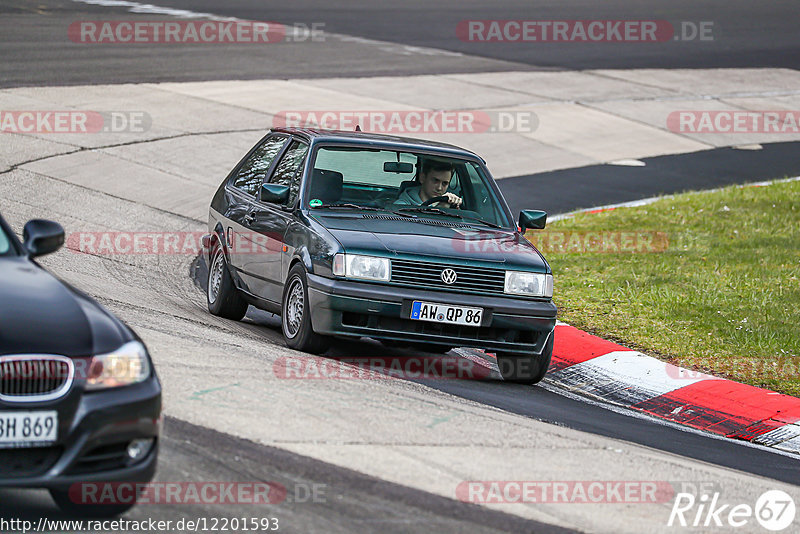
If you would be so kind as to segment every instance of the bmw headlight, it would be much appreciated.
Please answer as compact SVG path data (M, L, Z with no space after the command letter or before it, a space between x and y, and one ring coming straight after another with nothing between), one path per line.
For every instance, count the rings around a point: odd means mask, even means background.
M345 254L338 254L334 257L333 268L333 274L339 276L343 276L350 278L389 281L391 276L391 263L389 259L385 258L343 253Z
M530 296L552 298L553 292L553 278L551 274L546 274L512 271L506 271L504 293Z
M88 367L86 390L96 390L129 385L144 381L150 374L150 364L145 347L139 341L130 341L113 352L92 357Z

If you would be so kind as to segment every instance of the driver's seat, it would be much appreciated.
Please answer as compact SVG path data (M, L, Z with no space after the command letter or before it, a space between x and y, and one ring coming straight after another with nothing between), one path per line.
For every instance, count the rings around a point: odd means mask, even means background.
M398 198L407 188L418 185L420 183L415 180L409 180L401 182L400 187L399 185Z

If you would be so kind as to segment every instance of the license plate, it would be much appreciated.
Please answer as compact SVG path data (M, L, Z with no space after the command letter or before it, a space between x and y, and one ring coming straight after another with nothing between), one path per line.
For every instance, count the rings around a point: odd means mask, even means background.
M479 308L456 306L418 301L413 301L410 315L410 319L450 324L464 325L469 326L480 326L482 319L483 309Z
M0 412L0 447L17 447L32 444L44 445L54 442L57 436L58 416L56 411L30 411L26 412Z

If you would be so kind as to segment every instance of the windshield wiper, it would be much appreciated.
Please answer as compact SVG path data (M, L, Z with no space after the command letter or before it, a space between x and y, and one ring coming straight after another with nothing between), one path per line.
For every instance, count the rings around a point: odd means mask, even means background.
M351 203L334 203L330 204L324 204L312 207L312 209L337 208L341 208L356 209L372 211L382 211L381 209L373 207L367 206L363 206Z
M465 220L472 220L494 228L502 228L502 227L494 223L475 217L451 212L447 212L439 208L431 207L414 207L410 208L401 208L397 211L404 211L426 213L431 213L440 214Z
M472 220L493 228L502 229L502 227L501 226L483 219L471 216L466 216L462 215L461 218L467 220Z
M401 208L396 211L403 212L412 212L423 213L438 214L461 219L462 217L456 214L447 212L439 208L431 207L411 207L409 208Z

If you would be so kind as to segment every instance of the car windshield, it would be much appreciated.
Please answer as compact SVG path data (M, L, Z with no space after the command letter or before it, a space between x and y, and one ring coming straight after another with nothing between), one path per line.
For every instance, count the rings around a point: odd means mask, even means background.
M456 223L463 222L510 228L513 224L489 182L490 178L478 164L467 160L427 154L382 149L322 146L317 149L314 160L306 206L312 209L338 209L354 211L360 207L401 212L406 215L439 218ZM444 196L448 200L433 201Z

